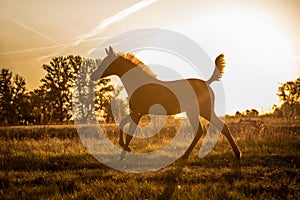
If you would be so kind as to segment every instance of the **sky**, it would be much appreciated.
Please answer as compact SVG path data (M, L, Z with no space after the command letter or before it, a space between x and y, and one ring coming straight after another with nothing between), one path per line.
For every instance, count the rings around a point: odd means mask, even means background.
M222 80L225 95L226 113L232 114L236 112L254 108L261 112L268 112L274 104L280 104L276 95L278 83L296 79L300 74L300 0L255 0L249 1L227 0L222 1L212 0L192 0L188 1L164 0L146 0L142 1L134 0L117 0L113 1L95 0L80 1L76 0L47 1L27 0L0 0L0 68L5 67L25 78L29 91L40 86L40 80L45 74L41 66L50 62L54 56L79 55L85 57L96 47L111 37L124 32L142 28L160 28L174 31L182 34L190 38L202 47L212 59L221 53L225 54L227 65ZM154 62L155 57L140 53L139 58L146 62ZM184 68L178 73L185 73L188 78L194 75L186 73L188 68ZM205 75L202 79L208 79L210 75Z

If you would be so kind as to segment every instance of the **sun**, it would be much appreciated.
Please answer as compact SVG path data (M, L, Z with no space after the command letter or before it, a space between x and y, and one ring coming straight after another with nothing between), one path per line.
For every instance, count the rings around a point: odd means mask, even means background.
M224 85L227 105L226 110L227 113L233 113L238 110L242 110L251 108L255 108L259 110L271 108L273 104L279 103L276 94L278 86L278 82L294 79L297 69L296 60L294 56L292 43L289 40L288 35L284 29L276 24L271 15L265 13L249 12L224 12L218 13L208 14L204 16L193 16L189 23L173 26L172 30L179 31L194 40L206 50L209 55L213 58L220 53L224 51L227 62L227 66L222 81Z

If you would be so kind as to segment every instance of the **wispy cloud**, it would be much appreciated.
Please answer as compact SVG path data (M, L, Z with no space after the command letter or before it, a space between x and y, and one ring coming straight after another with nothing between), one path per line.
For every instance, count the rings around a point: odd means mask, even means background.
M105 30L108 26L123 19L132 14L156 2L158 0L144 0L135 4L130 7L123 10L114 15L103 20L92 30L89 32L79 36L75 37L75 43L73 44L77 45L79 44L86 39L94 36L100 33Z
M50 53L43 56L40 56L35 59L36 61L40 62L50 59L48 58L52 58L59 55L57 52L53 52L55 53Z
M132 14L156 2L157 0L143 0L123 10L122 10L116 14L105 19L100 22L97 27L96 27L92 30L89 32L74 38L75 42L64 43L62 44L56 41L56 40L49 36L28 25L27 25L12 17L9 17L10 20L24 28L33 32L54 43L55 45L32 48L2 52L0 52L0 56L4 55L22 53L33 51L41 50L45 50L49 49L62 47L65 48L69 48L75 45L77 45L83 42L87 42L89 41L105 39L110 38L108 37L104 37L90 38L100 33L105 30L108 26L123 19ZM52 55L47 55L42 58L43 59L48 57Z
M74 52L74 50L75 49L71 48L74 44L74 42L64 43L62 44L58 42L54 39L47 35L37 30L37 29L25 24L14 18L13 17L9 17L10 20L15 23L26 29L31 31L54 43L55 43L55 45L49 46L39 47L35 48L31 48L19 50L10 51L2 52L1 51L0 56L11 54L19 53L23 53L32 51L41 50L45 50L55 48L60 48L58 47L62 48L60 49L54 53L48 54L41 57L37 58L38 61L46 59L46 58L61 54L65 49L68 49L72 52ZM110 38L108 37L97 37L99 38L85 39L84 43L85 42L96 40L105 39Z
M52 42L56 44L54 47L52 45L51 48L57 47L62 45L54 39L47 35L37 30L37 29L27 25L12 17L9 17L10 20L15 23L26 29L31 31L35 33ZM19 51L23 52L30 51L34 49L39 49L39 50L47 48L50 48L48 47L42 47L38 48L34 48L22 50L18 51L21 52ZM0 55L4 55L9 53L8 52L4 52L6 53L1 53ZM11 51L10 53L15 52L17 51Z
M168 26L167 25L166 29L171 29L176 27L178 25L174 24L173 24Z
M27 25L19 21L12 17L9 17L10 20L26 29L27 29L47 39L48 40L57 44L60 44L57 41L47 35L42 33L34 28Z
M68 42L70 43L65 43L56 45L46 46L34 48L30 48L17 50L2 52L0 52L0 56L7 55L11 54L24 53L32 51L45 50L56 48L63 47L69 47L73 45L73 42ZM105 37L100 37L89 39L84 40L83 42L86 42L100 40L111 38L107 36L103 36Z

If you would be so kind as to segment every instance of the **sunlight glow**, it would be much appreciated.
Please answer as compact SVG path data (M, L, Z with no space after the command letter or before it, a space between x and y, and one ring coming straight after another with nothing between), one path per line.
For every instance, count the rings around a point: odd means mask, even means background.
M295 78L296 68L295 56L292 51L292 46L284 32L273 24L272 16L244 12L246 13L223 13L207 15L205 18L197 18L189 23L171 28L174 30L183 33L194 40L205 49L212 59L221 52L225 52L225 57L227 61L227 66L222 80L224 85L227 105L226 113L233 113L238 110L257 108L260 112L262 108L267 109L271 108L273 104L278 103L278 99L276 95L278 86L278 82Z

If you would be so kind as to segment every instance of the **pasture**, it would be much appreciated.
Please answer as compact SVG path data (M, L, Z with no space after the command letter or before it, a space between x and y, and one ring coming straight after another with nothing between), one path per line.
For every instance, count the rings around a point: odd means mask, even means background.
M300 199L300 123L289 124L279 119L258 118L254 119L243 119L231 118L226 120L233 135L243 154L240 171L236 166L234 153L224 136L220 137L212 152L202 159L197 157L202 140L200 142L192 153L188 161L184 162L177 161L169 166L157 171L141 174L135 174L120 172L110 168L99 162L84 148L77 134L76 128L72 125L52 126L0 127L0 199ZM170 122L160 133L149 139L133 139L131 147L135 151L145 151L154 150L168 143L172 139L177 126ZM105 125L107 136L117 145L118 128L114 125Z

